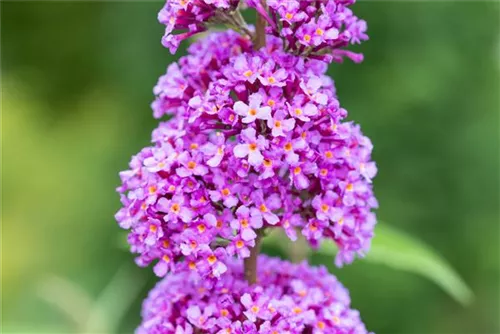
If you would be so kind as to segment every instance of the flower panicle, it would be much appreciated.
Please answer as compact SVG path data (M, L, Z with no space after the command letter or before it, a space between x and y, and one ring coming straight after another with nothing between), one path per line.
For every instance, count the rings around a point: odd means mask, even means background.
M318 59L327 62L340 62L346 57L358 63L364 59L361 54L346 50L349 45L358 44L368 39L366 22L354 15L350 7L356 1L352 0L255 0L168 0L158 16L159 22L165 25L165 33L162 39L162 44L174 54L182 41L201 32L205 31L212 25L223 24L241 33L251 39L255 39L255 34L242 17L240 8L253 8L267 23L266 33L282 40L284 49L291 54Z

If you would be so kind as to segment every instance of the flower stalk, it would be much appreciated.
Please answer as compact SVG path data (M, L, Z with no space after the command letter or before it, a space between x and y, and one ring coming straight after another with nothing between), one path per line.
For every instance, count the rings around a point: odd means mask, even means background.
M257 262L261 247L262 231L258 231L257 236L255 240L255 246L251 249L249 257L244 259L244 272L245 280L251 285L257 283ZM254 46L255 50L258 50L266 45L266 32L265 34L266 23L267 23L265 18L257 12Z

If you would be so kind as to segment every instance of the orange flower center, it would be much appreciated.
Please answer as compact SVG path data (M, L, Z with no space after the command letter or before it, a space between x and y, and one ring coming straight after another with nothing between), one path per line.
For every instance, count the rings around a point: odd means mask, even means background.
M197 227L198 232L200 233L204 233L206 230L206 226L203 224L199 224Z
M329 207L328 205L323 203L321 206L321 210L324 212L327 212L329 208Z
M216 256L212 254L213 255L210 255L207 259L207 260L210 265L214 264L217 260Z
M260 211L264 213L268 211L268 209L265 204L261 204L259 207Z
M196 163L193 161L189 161L187 165L188 169L192 169L191 170L195 168L196 167Z
M176 203L174 203L171 207L171 211L175 212L173 213L178 213L180 210L180 205Z

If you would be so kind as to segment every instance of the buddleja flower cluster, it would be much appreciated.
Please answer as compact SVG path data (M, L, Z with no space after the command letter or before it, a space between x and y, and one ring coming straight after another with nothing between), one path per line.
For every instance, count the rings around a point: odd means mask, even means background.
M158 16L166 28L163 44L175 51L183 39L205 30L212 24L227 24L235 30L209 34L189 47L187 55L169 66L154 88L156 98L152 104L154 118L167 118L153 131L152 145L143 149L132 159L129 170L119 173L123 184L118 188L123 206L115 215L121 227L130 230L128 241L140 267L154 264L155 275L167 277L151 293L144 305L144 321L138 333L366 333L357 312L350 310L347 292L323 269L313 269L304 264L297 266L263 257L259 260L258 284L251 285L243 279L242 260L255 256L260 238L273 229L282 229L292 241L302 234L314 248L327 239L335 242L339 250L335 262L339 267L368 252L376 220L372 210L378 206L370 184L377 170L371 159L372 144L356 124L344 121L348 113L339 103L333 81L325 75L329 61L341 61L344 55L358 62L362 57L344 49L346 45L366 39L364 22L353 15L348 6L354 1L271 1L205 0L169 0ZM267 44L256 50L253 29L244 22L238 8L253 7L267 22Z
M355 334L368 333L360 319L359 312L351 309L348 291L324 267L312 268L305 263L298 265L260 255L259 260L259 284L251 286L244 280L241 262L228 261L228 273L215 283L208 281L199 282L188 273L183 272L167 276L152 290L144 303L143 314L143 323L136 333L143 334L181 333L186 334L200 333L235 334L261 334L344 333Z
M349 8L356 0L267 0L267 6L260 0L169 0L159 14L159 21L166 26L165 34L162 40L163 45L169 48L172 53L176 51L181 41L198 33L207 30L209 23L218 23L225 24L248 34L249 31L243 19L237 10L238 6L247 6L255 9L268 23L268 33L283 40L283 48L295 54L323 60L328 62L335 61L340 62L345 55L356 62L362 61L363 56L344 49L348 44L356 44L368 39L366 33L366 22L357 18Z

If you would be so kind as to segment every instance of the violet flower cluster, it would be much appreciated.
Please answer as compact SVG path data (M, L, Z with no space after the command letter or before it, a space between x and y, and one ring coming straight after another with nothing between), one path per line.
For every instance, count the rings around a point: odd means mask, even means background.
M163 45L169 48L171 52L175 53L181 41L207 29L210 24L225 24L232 28L243 32L250 36L251 34L237 8L243 6L254 8L268 22L267 33L282 39L284 49L295 54L323 60L329 62L341 62L345 55L357 63L363 60L362 55L344 49L350 44L356 44L368 39L366 22L357 18L349 7L356 0L271 0L265 1L257 0L169 0L159 14L159 21L166 26L165 34L162 40Z
M339 248L336 264L350 263L356 254L362 255L368 250L376 221L371 209L377 205L371 189L371 180L376 172L375 164L370 161L371 141L360 133L359 127L350 122L339 122L348 114L339 106L332 80L325 76L326 65L322 62L290 56L281 50L280 40L269 38L268 46L259 51L252 51L247 40L232 32L214 34L194 44L179 62L170 66L155 88L157 98L153 105L155 116L176 115L173 119L160 125L153 133L154 146L143 149L132 161L130 170L121 173L123 183L121 187L123 208L116 214L122 228L132 229L129 239L133 251L139 253L138 263L143 266L159 259L155 267L156 274L163 277L168 271L189 268L198 271L200 275L219 277L225 270L224 259L229 256L248 257L259 229L281 227L293 241L298 229L314 247L324 239L334 240Z
M129 169L120 173L122 184L118 189L123 205L115 216L122 228L129 230L128 241L140 267L152 264L155 275L165 278L150 294L143 307L143 322L137 333L173 333L177 334L222 333L343 333L367 333L357 311L350 310L348 293L324 268L314 269L304 264L296 265L262 256L249 270L246 262L257 259L260 240L271 229L282 229L292 241L300 234L315 248L327 239L333 241L339 249L335 262L338 267L368 252L376 220L373 210L378 205L372 191L372 180L378 170L371 158L372 144L355 123L345 121L348 112L340 106L333 81L325 74L329 63L346 56L358 62L362 57L344 49L347 45L367 39L365 22L357 18L348 7L352 0L267 0L168 0L158 19L167 26L163 42L174 53L182 40L207 29L211 24L224 23L234 30L209 34L189 47L187 55L169 66L154 88L153 114L155 118L169 117L153 131L151 144L132 158ZM255 33L244 21L239 11L241 7L254 8L268 25L265 46L256 35L265 30L258 26ZM248 271L254 270L258 277L249 278Z
M325 267L311 268L306 263L294 264L260 255L258 266L259 283L251 286L244 280L241 262L232 260L227 262L229 272L215 283L211 281L199 281L187 272L182 272L167 276L151 291L143 306L143 321L136 334L162 334L166 333L187 334L201 333L232 334L300 334L304 333L319 334L325 333L336 334L365 334L367 331L359 316L359 312L350 308L349 293L334 276L330 275Z

